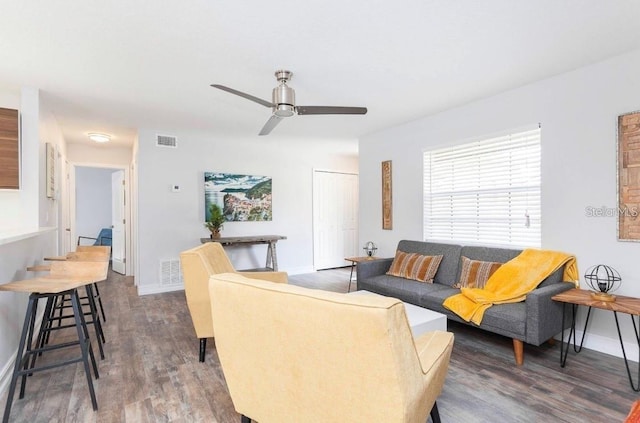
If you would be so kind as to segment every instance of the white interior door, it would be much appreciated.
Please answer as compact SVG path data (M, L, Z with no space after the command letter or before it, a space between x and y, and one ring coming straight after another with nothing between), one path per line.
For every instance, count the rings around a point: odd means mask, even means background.
M314 233L314 266L316 270L346 266L345 257L358 255L357 237L358 215L358 175L323 171L314 171L313 182L313 211Z
M125 194L124 171L120 170L112 173L112 270L121 274L126 274L125 245Z

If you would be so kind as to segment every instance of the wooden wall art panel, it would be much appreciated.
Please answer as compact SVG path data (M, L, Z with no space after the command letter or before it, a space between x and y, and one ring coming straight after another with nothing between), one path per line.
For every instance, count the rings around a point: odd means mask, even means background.
M19 115L18 110L0 108L0 189L19 189Z
M640 241L640 124L640 111L618 116L618 239L624 241Z
M382 161L382 229L392 230L392 161Z

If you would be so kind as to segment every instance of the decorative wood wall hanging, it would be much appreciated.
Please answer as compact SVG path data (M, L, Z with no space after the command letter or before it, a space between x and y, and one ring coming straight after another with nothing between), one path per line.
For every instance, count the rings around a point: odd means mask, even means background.
M19 110L0 108L0 189L19 189L20 176L19 173L20 158L19 151Z
M389 161L382 161L382 228L388 230L392 230L392 163L390 159Z
M640 124L640 111L622 115L618 117L618 230L618 239L622 241L640 241Z

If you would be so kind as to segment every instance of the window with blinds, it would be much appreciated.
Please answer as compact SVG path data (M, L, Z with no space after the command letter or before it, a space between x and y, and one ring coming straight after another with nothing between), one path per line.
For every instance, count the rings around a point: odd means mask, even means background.
M541 208L540 203L541 165L540 128L460 145L424 152L424 237L430 241L447 241L459 243L521 247L541 247Z

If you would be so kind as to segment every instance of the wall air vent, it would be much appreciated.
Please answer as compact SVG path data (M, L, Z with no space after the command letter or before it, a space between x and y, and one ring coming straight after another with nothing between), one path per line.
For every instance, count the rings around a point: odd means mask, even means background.
M168 260L161 260L159 270L160 285L164 286L169 285L176 285L183 284L183 278L179 259L170 259Z
M164 147L177 148L177 137L173 136L163 135L156 135L156 146L159 147Z

